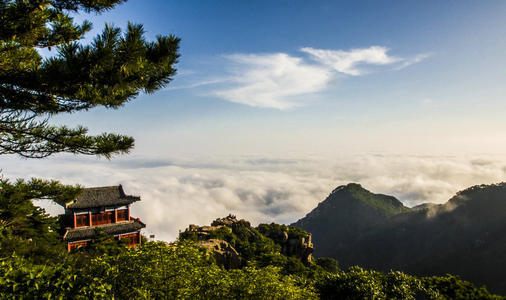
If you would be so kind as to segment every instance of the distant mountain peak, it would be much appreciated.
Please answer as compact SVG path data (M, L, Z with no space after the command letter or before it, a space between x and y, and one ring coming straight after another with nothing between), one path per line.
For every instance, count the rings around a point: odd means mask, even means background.
M329 203L344 205L351 203L361 203L367 207L368 207L382 211L387 215L395 214L400 212L409 211L410 209L404 206L401 201L390 195L378 194L373 193L363 187L358 183L348 183L348 184L339 186L332 191L326 199L319 204L319 206L324 206L329 205Z
M366 190L360 184L356 183L347 183L349 184L339 186L332 191L331 194L333 194L342 191L347 191L359 189Z
M331 240L338 241L336 247L342 244L346 244L357 238L357 232L362 232L374 228L377 224L385 222L391 216L411 210L404 206L399 200L392 196L372 193L357 183L351 183L339 186L333 190L325 200L319 203L317 207L310 212L303 218L292 224L309 232L314 232L317 240L322 235L327 235L327 232L331 236ZM319 254L323 256L332 253L325 253L322 250ZM329 249L333 247L322 247Z

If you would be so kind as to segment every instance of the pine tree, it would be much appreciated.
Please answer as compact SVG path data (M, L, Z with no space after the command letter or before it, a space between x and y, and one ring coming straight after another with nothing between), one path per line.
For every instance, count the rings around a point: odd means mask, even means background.
M54 181L35 179L28 181L18 179L16 182L12 183L5 179L0 177L0 260L10 257L15 253L39 262L48 262L52 260L58 260L64 251L64 247L63 242L59 233L59 226L57 222L57 218L48 216L43 209L36 206L31 201L35 199L50 199L58 203L64 203L76 197L81 190L81 186L67 186Z
M143 26L129 23L124 33L117 27L106 25L102 34L96 37L90 45L83 45L78 42L91 28L91 24L86 21L79 25L74 23L71 13L84 12L99 13L113 8L125 0L0 0L0 154L15 154L29 158L40 158L62 152L106 156L128 152L135 144L131 137L107 133L95 136L88 135L86 127L69 128L65 126L52 126L49 121L54 115L87 110L95 107L118 108L142 92L151 93L166 85L176 73L174 66L179 56L178 47L180 39L174 36L158 36L154 42L145 41ZM37 49L56 49L57 54L48 58L42 58Z

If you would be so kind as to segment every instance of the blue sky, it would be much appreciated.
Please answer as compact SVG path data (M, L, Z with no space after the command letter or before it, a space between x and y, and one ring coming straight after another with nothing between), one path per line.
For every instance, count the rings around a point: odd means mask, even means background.
M179 155L197 149L215 154L252 153L258 154L283 153L296 147L302 152L319 153L324 148L340 148L347 151L432 152L435 144L445 143L439 152L482 151L503 152L506 140L501 134L506 125L501 113L506 109L504 81L506 66L506 4L502 1L380 1L154 1L131 1L99 16L89 15L76 17L92 20L95 28L90 37L101 30L105 21L124 28L128 21L144 24L147 38L153 38L158 34L174 34L182 38L179 73L167 88L152 95L142 95L117 112L97 110L63 119L65 123L86 123L94 131L101 131L105 127L137 136L137 153L155 155L153 139L165 155L170 148ZM473 140L478 139L484 148L479 148Z
M53 122L70 125L84 124L93 133L106 131L133 135L137 145L130 155L111 160L61 155L44 160L28 161L13 157L2 157L2 170L7 177L44 177L87 186L123 184L127 193L142 195L143 202L133 209L149 225L147 230L168 241L189 223L206 224L215 218L234 213L253 222L292 222L303 216L339 184L359 182L372 191L395 195L408 206L426 202L444 202L456 192L471 185L503 181L506 176L506 13L506 1L130 1L102 15L77 15L76 20L88 19L95 25L86 42L101 30L106 22L125 28L128 21L144 24L148 40L158 35L174 34L182 39L177 74L167 88L150 95L141 95L118 110L94 109L87 112L55 117Z

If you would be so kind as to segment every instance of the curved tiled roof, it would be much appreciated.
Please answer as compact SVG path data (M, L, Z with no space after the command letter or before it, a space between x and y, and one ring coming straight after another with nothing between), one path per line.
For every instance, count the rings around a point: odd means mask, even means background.
M70 229L65 233L63 239L68 242L90 239L94 237L96 233L96 229L99 229L106 233L111 235L115 235L137 231L145 227L145 224L138 220L132 220L126 222L107 224L99 226Z
M66 208L74 209L83 208L89 208L106 206L121 205L126 205L140 200L140 197L136 196L127 195L125 194L121 185L116 186L99 187L89 188L85 188L77 198L65 204Z

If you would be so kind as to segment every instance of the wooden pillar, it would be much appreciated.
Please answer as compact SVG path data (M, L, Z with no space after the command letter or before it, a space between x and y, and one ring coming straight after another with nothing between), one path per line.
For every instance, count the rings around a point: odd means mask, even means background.
M114 208L114 223L117 223L117 208Z
M89 226L92 227L92 216L91 211L88 212L89 218Z
M137 235L138 239L138 243L140 246L141 242L141 232L140 231L137 233L138 237Z
M71 251L70 247L70 243L67 243L67 251L70 252Z
M73 228L76 228L77 227L76 220L76 214L77 213L73 212Z
M127 209L127 219L129 222L130 218L130 208L128 204Z

